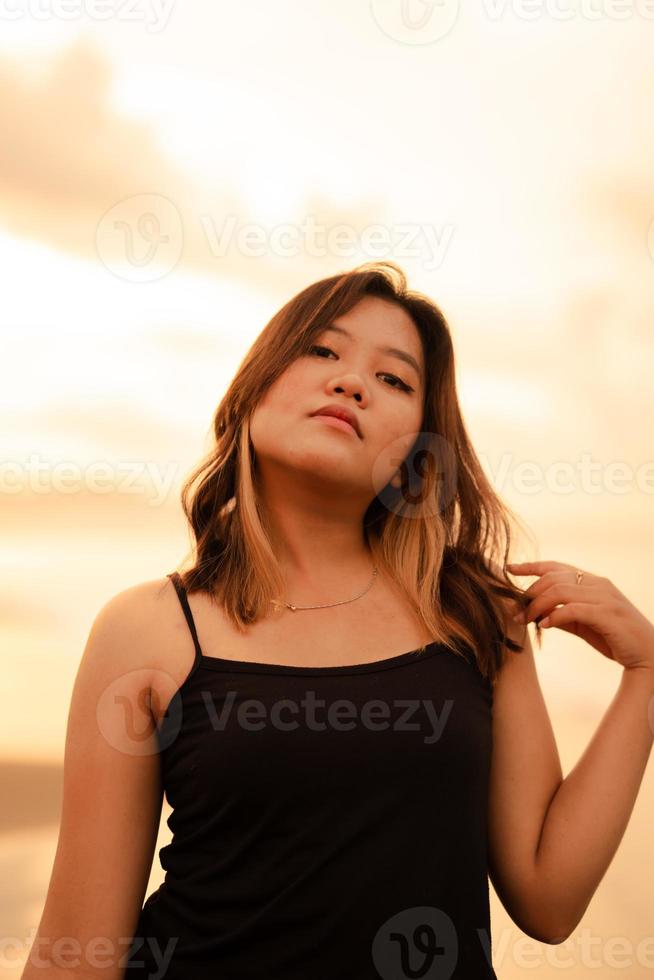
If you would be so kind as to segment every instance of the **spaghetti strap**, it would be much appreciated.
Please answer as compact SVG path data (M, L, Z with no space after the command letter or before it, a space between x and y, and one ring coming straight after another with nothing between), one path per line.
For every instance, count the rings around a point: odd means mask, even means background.
M187 594L178 572L174 572L166 574L171 580L175 588L187 622L193 639L196 656L194 666L203 656L198 637L196 628L188 600Z

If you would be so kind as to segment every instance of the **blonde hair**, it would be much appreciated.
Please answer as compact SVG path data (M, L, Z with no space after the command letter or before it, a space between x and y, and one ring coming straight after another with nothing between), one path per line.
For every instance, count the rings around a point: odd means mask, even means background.
M471 444L459 407L455 379L455 359L449 327L441 310L427 296L408 289L405 274L394 262L368 262L352 270L314 282L288 301L270 320L249 349L213 416L214 446L186 480L181 491L182 506L194 536L190 567L179 571L186 590L210 592L239 631L270 613L271 604L284 594L284 578L271 544L257 492L256 460L249 433L252 413L266 391L294 360L308 352L314 339L332 320L350 310L364 296L374 295L401 305L411 317L420 335L425 362L425 388L421 434L400 468L401 486L388 485L371 500L364 517L365 536L374 561L397 582L435 642L443 643L457 655L472 653L483 676L492 682L502 662L504 645L515 652L522 649L506 635L508 600L526 606L523 591L510 581L505 570L511 539L511 522L521 523L489 484ZM405 463L417 451L420 456L420 474Z

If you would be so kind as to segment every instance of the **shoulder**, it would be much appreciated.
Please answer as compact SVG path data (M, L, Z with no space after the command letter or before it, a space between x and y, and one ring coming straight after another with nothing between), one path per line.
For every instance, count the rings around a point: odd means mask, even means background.
M119 679L122 686L134 685L135 690L142 690L144 686L151 691L154 699L152 708L156 716L160 715L159 704L166 704L192 666L194 658L194 648L181 605L173 584L168 575L132 585L114 594L101 606L92 623L85 651L86 672L93 674L97 684L109 684Z
M96 614L93 626L111 632L138 629L148 625L155 626L162 612L170 606L170 598L174 588L167 576L142 582L125 588L107 599Z
M108 650L116 667L123 669L132 667L155 668L162 666L161 659L165 654L166 640L170 633L170 627L176 623L175 604L179 605L172 582L165 576L131 585L109 597L95 614L88 636L95 650Z

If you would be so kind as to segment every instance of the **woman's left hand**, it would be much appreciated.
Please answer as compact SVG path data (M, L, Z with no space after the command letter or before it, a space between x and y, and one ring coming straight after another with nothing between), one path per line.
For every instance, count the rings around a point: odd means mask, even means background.
M654 670L654 626L623 594L609 579L583 571L583 581L578 585L575 566L555 561L508 563L505 568L512 574L540 577L523 593L532 600L524 612L514 618L525 623L538 619L543 628L554 626L581 637L606 657L619 663L626 669L647 667Z

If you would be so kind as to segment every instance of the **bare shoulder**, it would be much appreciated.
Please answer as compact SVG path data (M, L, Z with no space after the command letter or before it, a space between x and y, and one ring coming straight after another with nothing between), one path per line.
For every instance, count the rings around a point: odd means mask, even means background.
M135 665L146 666L152 663L152 655L158 644L159 637L165 630L165 620L172 606L171 597L174 593L172 584L166 576L130 586L111 596L101 607L95 616L91 629L95 636L113 641L114 655L120 657L124 654ZM129 641L123 645L119 642L124 639Z
M90 638L98 668L113 673L138 672L152 692L152 710L156 719L160 717L173 694L191 668L194 660L194 647L182 608L171 580L165 576L132 585L111 596L98 611L91 627ZM102 657L102 649L107 650L107 657Z
M161 603L169 587L173 587L167 575L128 586L108 599L102 609L110 607L117 609L121 608L125 610L150 607L154 604Z

